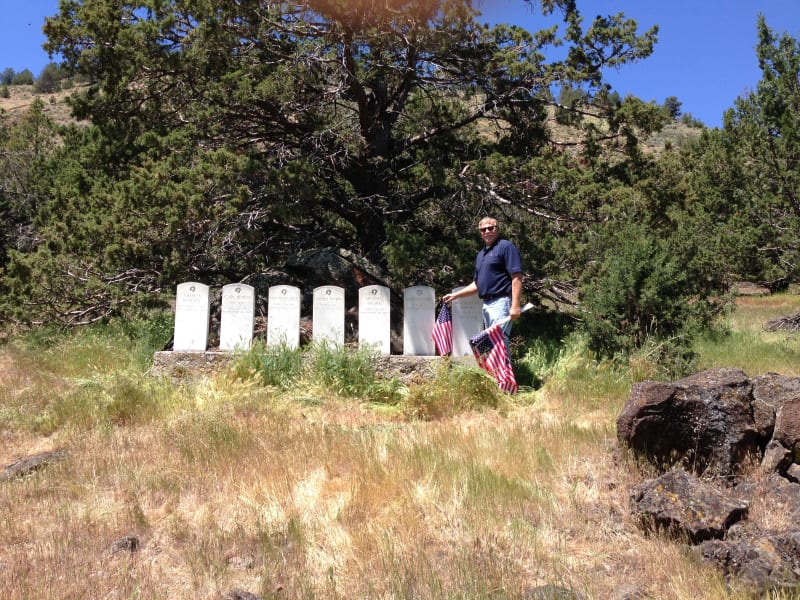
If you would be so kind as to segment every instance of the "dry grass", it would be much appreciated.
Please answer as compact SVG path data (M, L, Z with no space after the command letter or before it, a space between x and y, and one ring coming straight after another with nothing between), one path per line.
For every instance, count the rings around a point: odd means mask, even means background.
M74 121L71 116L70 109L66 102L66 98L75 90L69 89L50 94L38 94L32 85L14 85L8 86L9 98L0 97L0 119L4 120L7 118L13 120L19 118L28 110L36 99L40 99L44 104L43 112L58 124L66 124Z
M489 409L463 411L426 421L412 419L401 411L379 411L365 401L340 398L317 390L283 392L223 375L184 388L152 381L125 362L94 362L80 374L74 359L57 366L58 347L45 356L12 344L0 349L0 458L4 464L41 450L66 449L68 458L26 477L0 483L0 582L4 598L219 598L235 587L270 598L527 598L538 586L557 585L590 598L726 599L748 597L745 591L728 588L717 574L698 563L682 544L644 535L629 516L628 489L643 476L616 446L614 424L630 385L624 376L575 355L549 385ZM114 550L113 543L128 534L140 540L136 551ZM755 518L775 519L771 507L754 507Z

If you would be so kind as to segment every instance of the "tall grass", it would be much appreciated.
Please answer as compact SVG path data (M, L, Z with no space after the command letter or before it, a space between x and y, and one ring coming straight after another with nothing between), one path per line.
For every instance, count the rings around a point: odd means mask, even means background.
M794 315L800 312L800 296L787 294L779 294L767 297L747 297L739 299L737 309L726 316L718 333L702 336L697 342L698 364L701 369L724 366L740 368L751 376L772 371L795 376L800 375L800 332L766 332L763 327L768 321L777 317Z
M37 451L65 449L67 458L26 476L0 482L0 578L4 598L220 598L235 588L267 598L554 598L568 591L585 598L750 599L748 591L697 561L681 544L642 533L629 515L628 488L643 476L616 447L614 422L634 380L665 375L653 363L658 350L648 349L627 363L597 363L579 335L543 336L517 353L531 384L515 398L498 393L493 381L475 367L444 363L434 378L405 385L371 371L368 355L328 348L268 351L260 346L241 356L231 370L199 382L177 385L149 379L144 358L163 344L163 329L143 322L88 329L69 336L58 332L16 339L0 348L0 458L3 464ZM728 336L702 339L696 348L701 364L723 366L730 360L747 366L796 374L796 339L786 334L764 334L758 327L765 305L755 302L730 316ZM124 535L140 541L134 552L114 545ZM753 518L774 519L765 509ZM763 357L755 367L753 348Z

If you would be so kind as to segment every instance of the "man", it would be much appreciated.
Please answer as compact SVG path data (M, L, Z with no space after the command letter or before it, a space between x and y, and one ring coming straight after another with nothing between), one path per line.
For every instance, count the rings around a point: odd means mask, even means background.
M491 217L484 217L479 224L478 229L485 247L477 253L474 278L472 282L458 291L443 296L443 301L448 303L455 299L477 294L483 301L483 318L485 327L489 327L505 318L511 318L503 327L504 336L508 348L511 329L511 322L521 315L520 300L522 289L522 269L520 253L513 243L505 239L501 239L497 220Z

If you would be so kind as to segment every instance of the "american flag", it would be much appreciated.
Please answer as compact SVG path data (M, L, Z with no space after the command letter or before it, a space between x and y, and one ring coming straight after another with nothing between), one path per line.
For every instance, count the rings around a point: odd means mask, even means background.
M495 324L475 336L471 337L469 342L479 366L495 377L501 390L512 394L516 393L518 389L505 341L501 324Z
M443 303L432 332L433 341L437 350L438 354L443 356L451 353L452 349L452 317L447 304Z

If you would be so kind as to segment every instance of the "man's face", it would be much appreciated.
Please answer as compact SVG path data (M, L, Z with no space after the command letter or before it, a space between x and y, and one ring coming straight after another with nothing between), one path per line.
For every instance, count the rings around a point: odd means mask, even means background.
M499 231L496 220L492 219L483 219L479 225L479 232L486 246L490 246L498 239Z

